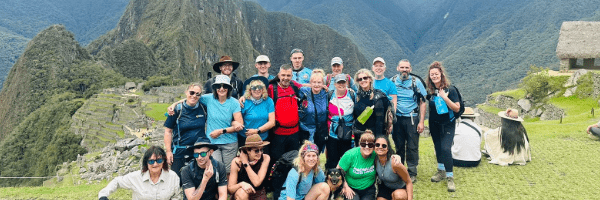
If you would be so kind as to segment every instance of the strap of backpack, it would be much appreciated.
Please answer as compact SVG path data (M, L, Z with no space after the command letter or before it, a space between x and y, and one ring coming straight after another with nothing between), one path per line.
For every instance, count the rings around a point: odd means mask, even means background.
M330 86L331 78L331 74L327 74L326 81L326 86L329 87Z
M481 132L475 127L464 121L459 122L463 124L464 124L470 127L478 133L481 138Z
M176 111L177 106L181 106L181 108L178 115L177 120L176 118L177 130L178 138L176 146L180 146L181 134L180 136L181 132L180 129L179 120L181 116L181 115L183 112L184 107L183 103L180 103L176 105L175 109ZM173 151L174 154L177 149L178 148L176 148L174 148Z

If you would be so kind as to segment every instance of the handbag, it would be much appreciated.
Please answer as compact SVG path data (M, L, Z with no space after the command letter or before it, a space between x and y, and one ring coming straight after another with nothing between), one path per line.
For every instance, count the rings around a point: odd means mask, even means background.
M339 107L339 99L335 99L338 101L338 115L339 117L338 126L336 130L336 134L339 140L348 140L346 141L352 140L353 130L352 126L347 126L345 121L343 117L341 115L341 111Z

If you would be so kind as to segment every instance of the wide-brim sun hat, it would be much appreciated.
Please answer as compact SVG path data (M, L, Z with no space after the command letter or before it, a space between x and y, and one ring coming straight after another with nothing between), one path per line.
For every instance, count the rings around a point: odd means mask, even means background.
M252 81L257 80L261 81L264 85L266 87L268 87L269 83L269 80L266 78L262 76L255 76L248 78L244 83L243 89L247 88L247 84L248 86Z
M254 148L263 147L271 143L268 141L263 141L259 134L253 134L255 135L251 135L246 138L245 145L240 148Z
M465 117L477 117L481 115L479 113L475 113L473 109L474 108L469 107L465 107L465 109L464 113L460 116Z
M234 71L239 67L239 63L238 62L234 62L229 56L225 55L226 56L222 56L219 60L219 62L215 63L213 66L213 70L219 73L221 73L220 66L221 66L226 63L232 63L233 67L233 70L231 71Z
M217 146L208 142L196 142L193 147L196 149L197 148L199 148L208 147L209 149L216 150L219 148Z
M519 121L520 122L524 121L519 115L518 110L510 108L509 108L505 111L500 111L498 114L500 117L511 120L515 121Z

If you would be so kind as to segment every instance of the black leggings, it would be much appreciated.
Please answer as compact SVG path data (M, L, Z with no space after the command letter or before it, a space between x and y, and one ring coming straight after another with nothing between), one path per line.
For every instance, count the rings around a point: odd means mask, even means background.
M350 140L340 140L335 138L329 137L326 144L327 155L327 160L325 166L326 169L335 168L337 167L339 161L344 154L344 153L350 149L351 149L352 141Z
M375 184L372 184L371 186L362 190L360 190L352 188L352 189L355 193L353 200L375 200L376 196Z
M431 135L434 145L436 154L437 162L439 163L443 163L445 167L446 172L453 172L453 160L451 150L455 133L455 120L449 123L443 124L431 121L430 122L430 131Z

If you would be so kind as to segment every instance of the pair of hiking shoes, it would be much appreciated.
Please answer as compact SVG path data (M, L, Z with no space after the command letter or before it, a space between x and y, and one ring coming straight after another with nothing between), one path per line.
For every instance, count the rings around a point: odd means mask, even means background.
M453 177L446 177L446 173L445 170L438 170L437 173L432 176L431 179L432 182L439 182L445 179L447 180L447 186L448 192L455 192L456 190L456 189Z

